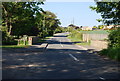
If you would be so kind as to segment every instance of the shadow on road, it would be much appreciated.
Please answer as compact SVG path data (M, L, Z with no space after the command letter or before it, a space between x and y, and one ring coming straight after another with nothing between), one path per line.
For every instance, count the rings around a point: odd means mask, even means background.
M64 35L55 35L57 36L53 36L56 37L68 37Z
M3 74L2 72L3 77L1 78L6 79L99 79L99 77L102 77L110 79L118 79L118 63L107 59L99 58L101 57L92 53L91 54L89 50L84 50L66 49L46 49L48 50L43 52L45 53L40 52L22 53L4 53L3 51L3 60L2 64L3 64L2 68ZM79 59L79 61L75 61L72 57L70 57L69 53L70 53Z
M51 44L61 44L59 43L69 45L77 43L82 43L80 41L76 42L63 42L56 40L49 40L48 43Z

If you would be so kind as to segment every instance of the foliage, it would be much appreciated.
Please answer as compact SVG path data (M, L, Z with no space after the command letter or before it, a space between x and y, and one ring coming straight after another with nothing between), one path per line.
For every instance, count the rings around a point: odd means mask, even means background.
M63 28L61 27L57 27L54 32L57 33L59 33L63 32Z
M78 29L76 30L78 31L82 31L82 29L80 28Z
M120 1L118 2L97 2L97 0L94 1L96 1L96 5L98 6L95 7L91 6L90 8L93 10L97 11L96 12L101 14L102 18L100 21L100 18L98 21L100 22L101 21L105 24L110 25L110 24L115 25L120 25L120 14L119 16L120 12ZM115 27L115 30L111 30L111 31L108 37L109 45L108 43L108 48L103 50L102 50L100 54L103 55L105 55L113 59L119 60L120 62L120 52L119 54L120 50L120 28L116 29ZM103 1L105 0L101 0Z
M111 30L111 31L108 37L108 48L106 49L104 49L101 51L100 52L101 55L105 55L112 59L114 59L120 61L120 28L115 29L117 30Z
M3 22L2 24L8 28L6 29L9 35L18 35L16 36L27 34L25 35L30 35L34 33L35 32L31 32L34 26L35 29L35 20L34 16L36 12L40 12L41 9L38 7L38 5L43 3L37 2L39 3L31 2L3 2L2 5L3 13L2 11L3 17Z
M57 29L55 28L58 28L61 23L60 22L58 18L57 20L57 16L53 13L49 11L45 11L42 13L40 14L44 17L42 17L42 22L41 20L42 24L38 23L39 25L37 26L42 26L41 28L39 27L40 32L39 30L39 36L44 38L45 36L52 35L56 32L53 32Z
M11 45L17 45L17 41L15 41L13 36L8 35L8 33L4 31L2 31L2 44Z
M26 48L30 46L28 45L4 45L0 46L0 49L2 47L3 48Z
M120 8L119 10L120 6L120 1L118 2L97 2L96 0L96 4L97 6L96 7L90 6L91 9L96 11L96 12L101 14L102 18L102 19L97 20L100 22L101 21L105 24L109 25L110 24L114 24L119 25L120 23L120 14L119 16L120 12Z
M83 42L82 38L82 34L84 33L78 31L78 29L76 30L73 28L69 28L70 32L70 35L69 33L68 38L73 42L75 43L73 44L82 45L90 45L90 41L88 42Z
M112 30L111 33L110 32L108 39L109 37L109 47L112 48L120 48L120 28L115 29L117 30Z
M73 38L77 40L77 38L79 42L80 41L82 40L82 33L78 32L79 31L72 29L74 30L71 30L69 37L72 38Z
M49 11L45 11L41 8L40 7L41 4L45 4L42 2L3 2L2 5L2 11L3 9L2 15L3 13L2 18L2 28L0 30L1 30L3 34L3 44L7 44L8 43L4 43L6 40L6 42L10 42L10 40L14 40L13 36L17 36L18 39L19 37L24 35L33 36L39 36L44 38L46 36L55 34L54 33L54 32L58 27L60 23L59 19L57 19L57 16L53 13Z
M98 25L98 29L103 29L104 27L104 25Z
M68 25L71 27L75 27L75 25L73 24Z
M98 26L94 26L92 27L96 29L97 27Z
M114 59L118 61L120 61L120 48L107 48L109 49L104 49L101 51L100 52L101 55L104 55L112 59Z

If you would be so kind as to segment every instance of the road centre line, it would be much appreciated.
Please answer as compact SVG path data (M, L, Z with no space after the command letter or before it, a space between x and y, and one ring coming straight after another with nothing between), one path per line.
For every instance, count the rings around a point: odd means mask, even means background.
M71 54L69 54L75 61L79 61L76 57Z
M105 78L99 77L100 79L105 80Z
M61 39L60 41L60 45L63 47L64 47L61 43Z

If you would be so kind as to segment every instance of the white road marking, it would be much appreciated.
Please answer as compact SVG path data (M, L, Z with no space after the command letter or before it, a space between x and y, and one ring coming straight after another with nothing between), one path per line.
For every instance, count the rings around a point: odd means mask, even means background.
M75 61L79 61L76 57L71 54L69 54Z
M99 76L100 79L105 80L104 78L100 77Z
M64 47L61 43L61 39L60 41L60 45L63 47Z
M83 49L84 50L88 50L88 49L79 45L75 45ZM66 39L70 42L72 41L70 39ZM71 43L74 45L76 44Z
M77 45L79 47L83 49L84 50L89 50L87 48Z

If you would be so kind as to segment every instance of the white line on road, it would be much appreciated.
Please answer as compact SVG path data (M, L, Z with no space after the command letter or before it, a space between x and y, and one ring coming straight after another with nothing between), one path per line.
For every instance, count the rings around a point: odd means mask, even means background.
M71 54L69 54L75 61L79 61L76 57Z
M100 79L105 80L105 78L99 77Z
M63 47L64 47L61 43L61 39L60 41L60 45Z

